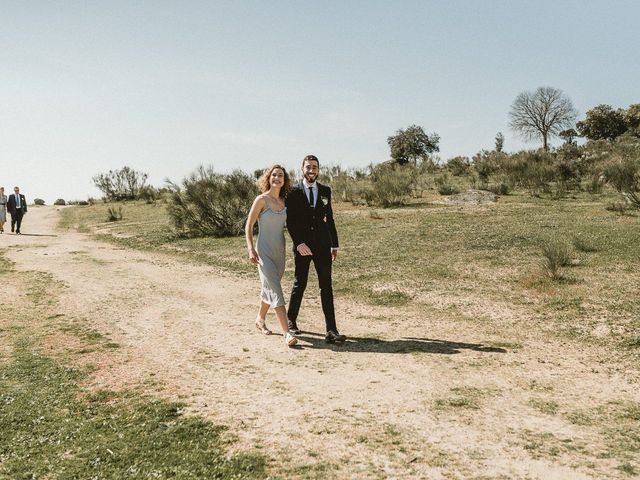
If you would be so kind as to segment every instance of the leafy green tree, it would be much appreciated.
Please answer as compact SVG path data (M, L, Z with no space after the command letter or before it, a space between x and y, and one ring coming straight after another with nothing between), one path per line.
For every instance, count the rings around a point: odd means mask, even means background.
M570 128L559 132L558 136L564 140L565 141L565 145L576 145L575 139L579 136L578 132L574 129Z
M387 142L390 148L391 154L391 158L401 165L403 165L411 161L416 165L418 159L426 160L430 153L439 151L439 145L440 137L436 133L426 134L422 127L416 125L412 125L404 129L398 130L395 135L388 137Z
M591 140L612 140L624 133L627 129L624 116L624 110L620 109L615 110L610 106L605 104L601 104L588 111L585 120L579 121L576 125L578 130L581 135Z
M573 127L577 113L571 101L561 90L551 87L540 87L534 92L523 92L518 95L511 106L510 117L510 126L527 140L542 139L544 151L549 151L549 139L564 130Z

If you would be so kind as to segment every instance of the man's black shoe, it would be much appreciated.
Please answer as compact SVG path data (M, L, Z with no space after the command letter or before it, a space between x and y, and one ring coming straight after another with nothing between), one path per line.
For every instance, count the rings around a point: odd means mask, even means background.
M299 335L301 332L297 325L295 321L288 320L288 331L294 335Z
M345 342L347 337L332 330L328 331L325 337L325 342L329 344L334 344L332 343L341 344Z

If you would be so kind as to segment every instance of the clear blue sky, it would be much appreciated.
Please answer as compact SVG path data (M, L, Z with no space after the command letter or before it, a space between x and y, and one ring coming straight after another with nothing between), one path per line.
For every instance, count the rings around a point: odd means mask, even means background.
M278 161L295 168L305 154L314 152L323 163L362 167L389 158L386 137L413 123L441 136L441 159L492 148L497 131L504 132L506 151L537 147L520 141L508 128L508 109L518 93L545 85L560 88L570 97L581 114L601 103L623 108L640 101L640 42L638 32L640 1L276 1L0 1L0 184L9 190L17 183L29 199L82 199L97 194L91 176L127 165L150 174L150 183L160 187L166 177L178 182L202 163L224 173L238 167L250 172Z

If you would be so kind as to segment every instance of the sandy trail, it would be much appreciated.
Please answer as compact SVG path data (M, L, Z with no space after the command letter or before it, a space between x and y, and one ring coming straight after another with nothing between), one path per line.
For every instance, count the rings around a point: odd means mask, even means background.
M632 374L602 363L607 354L523 332L519 339L523 348L490 348L487 341L500 338L500 333L438 321L437 311L420 313L361 305L336 299L340 329L351 338L345 346L326 346L323 340L323 323L316 294L306 297L300 327L306 331L298 348L286 349L281 335L263 336L253 327L258 295L258 282L239 279L205 266L193 265L165 255L123 249L82 234L55 230L58 213L54 207L33 208L25 218L23 236L4 235L3 241L18 270L45 271L64 284L58 313L74 320L82 320L123 347L100 365L91 386L113 388L143 384L147 390L184 401L189 409L228 426L239 438L237 449L258 448L271 457L278 468L289 468L287 476L312 475L322 478L466 478L477 476L519 478L600 478L621 475L614 460L596 456L602 442L596 427L579 427L566 420L566 416L543 413L532 407L532 399L557 401L561 413L591 408L614 399L640 401L637 386L632 383ZM548 456L527 448L527 434L543 434L584 447ZM277 331L274 316L268 316L268 326ZM477 403L463 405L468 396Z

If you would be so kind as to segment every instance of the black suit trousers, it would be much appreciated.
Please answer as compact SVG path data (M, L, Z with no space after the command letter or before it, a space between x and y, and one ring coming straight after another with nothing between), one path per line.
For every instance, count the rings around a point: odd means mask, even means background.
M332 262L330 249L322 253L309 256L303 256L296 252L295 255L295 277L290 299L288 311L288 319L296 323L302 301L303 295L307 285L310 265L313 262L318 278L320 290L322 307L325 318L326 327L327 331L331 330L337 333L332 285Z
M15 213L11 215L11 227L13 232L14 228L15 227L16 232L20 232L21 225L24 213L21 209L17 209Z

